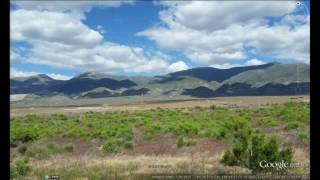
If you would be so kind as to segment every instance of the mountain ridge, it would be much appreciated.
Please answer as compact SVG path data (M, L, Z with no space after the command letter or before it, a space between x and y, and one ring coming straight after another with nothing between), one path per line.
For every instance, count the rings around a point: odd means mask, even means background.
M307 64L283 64L274 62L268 64L252 66L235 67L227 69L221 69L209 67L201 67L175 72L160 76L147 77L139 76L135 77L123 76L116 76L99 72L84 72L68 80L56 80L44 74L39 75L26 78L14 78L10 80L10 88L11 94L21 94L26 93L44 96L49 96L58 94L80 98L85 97L104 97L146 95L168 95L172 93L176 95L186 95L196 97L233 95L237 94L258 95L272 94L270 92L273 87L275 94L281 94L276 88L286 91L282 94L294 94L292 83L302 83L305 87L310 81L310 66ZM237 92L232 94L228 93L232 89ZM104 88L102 91L93 91L100 88ZM269 89L264 91L263 87ZM88 95L83 95L86 91ZM276 86L271 85L276 83Z

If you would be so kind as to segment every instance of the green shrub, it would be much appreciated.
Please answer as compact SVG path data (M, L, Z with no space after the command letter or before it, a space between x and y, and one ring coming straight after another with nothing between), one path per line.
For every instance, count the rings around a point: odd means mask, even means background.
M10 147L14 147L13 148L18 146L19 144L19 142L18 141L14 141L10 140Z
M33 129L27 128L19 128L14 130L12 135L13 141L21 141L22 143L26 143L32 141L33 141L39 138L39 136Z
M298 129L298 128L303 126L300 122L294 121L292 122L288 122L288 123L285 128L286 130L297 129Z
M177 143L177 147L180 148L184 146L191 146L196 144L196 140L195 142L194 140L183 137L179 137Z
M31 167L29 166L27 161L21 161L17 162L16 166L17 174L23 176L27 174L31 169Z
M107 152L110 153L119 153L122 149L122 147L123 141L119 139L111 139L107 141L106 142L106 143L102 145L102 149Z
M235 165L245 167L250 169L254 172L269 171L274 171L275 169L269 168L263 169L265 168L260 167L259 163L264 160L267 160L271 162L279 162L283 160L284 162L291 163L293 156L294 152L292 148L288 148L286 149L280 150L279 144L276 137L269 138L259 133L253 133L250 137L246 139L238 140L237 141L231 150L226 150L221 160L222 163L228 165L233 166Z
M178 148L182 147L184 143L183 142L183 137L179 137L178 141L177 142L177 146Z
M224 152L222 159L221 160L222 163L227 165L232 166L237 165L237 159L234 154L235 153L230 152L232 151L228 149Z
M127 149L132 149L134 146L132 142L128 142L127 140L124 144L124 148Z
M309 133L308 133L304 131L299 131L298 134L298 138L304 142L308 142L310 138L310 137Z
M25 153L27 150L27 146L25 145L21 145L21 146L17 148L19 149L17 149L20 154L25 154Z
M196 141L195 141L191 139L187 139L185 142L185 146L192 146L196 144Z
M182 122L178 124L176 128L176 132L179 134L192 135L197 135L199 131L199 129L197 125L195 124L197 123L187 122Z
M257 123L259 125L271 126L275 126L279 125L279 122L274 119L270 118L265 118L258 120Z
M28 160L26 159L22 160L20 160L16 162L15 163L15 164L10 167L10 176L14 178L18 176L24 176L28 174L30 172L31 168L28 164Z
M28 152L27 150L25 154L26 156L27 157L35 157L36 155L34 151L28 150Z
M63 146L63 150L66 152L73 152L73 145L71 144L67 144Z
M200 111L203 110L203 107L199 106L195 106L194 108L196 111Z
M57 147L53 144L51 143L47 145L48 150L49 149L53 149Z
M215 105L211 105L209 108L210 110L214 111L216 107Z
M17 178L18 175L16 170L15 166L10 165L10 179L13 179Z

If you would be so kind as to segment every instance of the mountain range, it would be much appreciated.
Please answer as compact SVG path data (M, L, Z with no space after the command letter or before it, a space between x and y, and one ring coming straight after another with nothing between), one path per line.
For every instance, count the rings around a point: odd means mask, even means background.
M115 76L99 72L86 72L74 77L69 80L56 80L44 74L23 78L12 78L10 81L10 90L11 94L32 94L40 96L47 96L62 95L74 98L96 98L125 96L158 95L177 96L181 95L202 98L221 96L244 96L275 95L286 95L309 94L310 78L310 66L306 64L291 64L270 63L262 65L237 67L226 69L219 69L211 67L201 67L175 72L160 76L146 77L148 76Z

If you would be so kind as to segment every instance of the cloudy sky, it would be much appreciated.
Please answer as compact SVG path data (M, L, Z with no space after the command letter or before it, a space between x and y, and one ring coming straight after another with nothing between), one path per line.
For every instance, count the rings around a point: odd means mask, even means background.
M249 65L257 65L275 61L285 63L309 63L310 55L310 25L309 6L308 2L284 1L183 1L155 1L151 2L139 1L79 1L75 2L67 1L48 2L34 1L12 1L10 13L11 49L10 53L11 69L11 77L28 76L43 73L57 79L67 79L82 72L91 71L97 71L117 75L158 75L191 68L207 66L219 68L226 68Z

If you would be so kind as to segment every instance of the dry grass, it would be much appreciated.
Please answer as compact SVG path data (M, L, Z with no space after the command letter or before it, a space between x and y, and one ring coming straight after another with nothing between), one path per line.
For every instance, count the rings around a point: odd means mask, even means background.
M144 101L137 103L126 103L112 102L107 105L95 106L69 107L57 106L59 107L41 107L19 108L13 108L10 110L11 116L20 116L28 114L38 114L45 115L57 113L68 114L75 114L82 113L85 111L93 111L97 112L112 111L139 111L158 108L189 108L198 106L201 107L209 107L213 105L218 106L231 108L248 107L260 107L267 106L273 104L278 104L285 103L291 101L296 102L300 102L304 101L309 102L309 96L250 96L246 97L242 96L240 97L221 97L209 99L208 100L202 99L179 101L165 102L159 101Z
M221 160L221 155L212 156L208 156L208 154L203 153L201 154L197 154L190 156L170 156L166 155L148 156L144 155L136 156L129 156L125 155L119 156L100 157L94 156L83 156L79 157L65 156L62 155L53 157L49 159L32 162L32 167L38 171L45 171L49 169L54 169L58 170L61 169L87 169L94 168L98 167L104 169L121 169L126 171L118 171L124 174L132 173L137 174L141 173L146 174L169 173L184 173L207 174L230 173L250 173L250 170L244 168L238 167L226 167L219 163L220 158Z
M32 162L33 173L30 173L29 177L39 177L39 174L46 174L51 173L58 174L63 177L65 176L74 178L79 177L91 179L89 171L96 171L97 174L102 174L102 172L115 173L117 177L122 177L122 179L132 179L132 175L139 174L209 174L213 175L222 174L251 174L250 170L245 168L234 166L224 166L219 162L223 154L219 154L212 156L206 153L199 153L191 156L180 156L158 155L155 156L145 155L134 156L122 155L102 157L94 156L85 156L77 157L60 155L44 160ZM296 174L308 174L309 170L308 165L309 161L304 158L304 152L297 151L295 155L295 162L302 163L301 167L296 168L289 170L289 173ZM83 174L71 174L74 172L78 172L83 170ZM109 176L105 174L105 176Z

